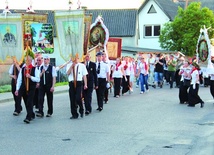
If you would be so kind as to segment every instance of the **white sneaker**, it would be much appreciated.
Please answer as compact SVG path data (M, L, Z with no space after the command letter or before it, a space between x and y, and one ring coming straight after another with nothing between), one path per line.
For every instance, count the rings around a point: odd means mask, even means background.
M119 95L116 95L116 98L119 98Z
M145 92L141 91L140 94L143 94Z
M148 90L145 91L148 92L149 92L149 88Z
M136 85L136 88L139 88L139 85Z

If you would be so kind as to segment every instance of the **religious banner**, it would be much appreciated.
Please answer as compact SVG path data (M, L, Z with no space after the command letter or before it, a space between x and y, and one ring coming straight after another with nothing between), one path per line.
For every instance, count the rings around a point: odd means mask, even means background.
M203 75L214 74L214 63L212 63L212 59L213 55L212 53L211 42L209 38L208 31L208 29L204 26L205 27L200 29L200 34L198 39L196 52L197 56L197 61L202 69Z
M88 49L89 40L90 32L90 28L92 21L92 14L86 14L84 18L84 55L87 53Z
M21 14L9 14L5 17L6 16L0 16L0 64L4 64L7 63L7 58L15 57L18 61L20 61L22 56L22 40L19 38L22 38L22 31Z
M31 24L36 23L47 23L47 18L48 14L44 14L30 13L22 13L22 22L23 38L23 50L27 49L26 48L26 46L29 46L32 50L32 41L31 28Z
M77 53L80 59L84 58L83 57L83 53L84 35L84 10L68 10L70 11L65 11L55 12L55 18L57 34L59 42L60 54L65 61L71 60L70 59L70 57L74 57Z
M100 16L98 16L95 21L91 26L90 31L89 43L89 47L90 49L96 46L102 46L104 51L102 52L106 52L105 53L108 61L109 57L108 55L107 48L106 48L109 38L109 32L103 21L103 18Z
M32 23L31 26L32 44L32 49L34 53L40 53L49 54L53 54L54 50L53 33L53 28L52 24L46 23Z
M116 58L120 58L121 56L121 49L122 39L120 38L109 38L107 45L107 49L108 55L110 60L116 60Z

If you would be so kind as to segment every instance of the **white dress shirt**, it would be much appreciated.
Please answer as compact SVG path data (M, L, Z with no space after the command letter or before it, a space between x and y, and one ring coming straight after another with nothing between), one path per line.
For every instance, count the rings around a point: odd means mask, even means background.
M97 75L98 78L107 78L107 73L111 72L110 71L110 68L108 64L103 62L102 60L100 63L100 73L98 74ZM98 68L99 62L96 62L96 70Z
M76 81L82 81L83 80L83 76L87 75L88 73L85 65L81 63L77 63L75 66L75 70L76 76L77 77ZM73 75L73 71L71 71L71 72L68 76L68 80L69 82L74 81ZM69 62L71 63L67 64L66 71L67 72L71 66L72 66L73 62ZM77 69L78 67L78 71L77 73Z

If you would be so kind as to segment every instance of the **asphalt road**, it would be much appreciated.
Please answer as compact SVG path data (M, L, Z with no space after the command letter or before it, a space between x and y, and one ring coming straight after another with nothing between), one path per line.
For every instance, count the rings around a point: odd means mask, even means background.
M166 85L161 89L155 89L151 88L149 92L144 94L140 94L140 90L136 88L132 94L128 94L119 98L114 98L112 93L109 96L109 103L105 104L102 112L96 111L97 106L95 93L93 99L93 111L89 116L85 116L76 120L69 119L71 115L70 112L68 92L54 95L54 115L50 118L37 118L29 124L23 123L26 113L25 109L19 116L12 116L14 108L13 102L0 103L0 154L5 155L81 155L170 155L214 155L214 101L209 92L209 88L200 87L200 96L205 102L204 108L200 108L200 104L193 108L179 104L177 88L170 89ZM47 106L45 102L45 110Z

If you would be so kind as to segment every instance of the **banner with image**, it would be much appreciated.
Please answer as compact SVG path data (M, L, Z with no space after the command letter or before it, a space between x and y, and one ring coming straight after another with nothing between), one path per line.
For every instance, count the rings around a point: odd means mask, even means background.
M68 10L70 11L65 11L55 12L55 19L56 25L57 37L59 41L59 45L60 53L61 57L66 61L70 60L71 55L73 58L77 53L79 56L79 58L83 58L83 54L84 34L84 10Z
M22 54L22 31L21 14L8 14L6 18L4 17L6 16L0 16L0 64L4 64L7 63L8 58L14 57L19 61L21 60Z
M35 54L36 53L53 54L54 52L53 32L53 28L52 24L47 23L32 23L31 26L32 44L32 50Z

